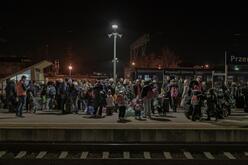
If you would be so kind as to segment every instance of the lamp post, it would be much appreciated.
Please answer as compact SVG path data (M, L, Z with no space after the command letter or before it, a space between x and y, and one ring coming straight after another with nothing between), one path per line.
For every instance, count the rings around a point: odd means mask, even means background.
M71 76L71 72L73 68L71 64L68 66L69 72L69 76Z
M113 24L112 27L112 29L115 31L110 34L108 34L108 35L110 39L113 35L114 41L114 50L113 55L114 53L113 58L113 75L114 83L116 84L117 75L116 72L116 65L117 61L116 52L116 43L117 37L121 38L122 36L122 34L120 34L117 32L118 26L119 25Z

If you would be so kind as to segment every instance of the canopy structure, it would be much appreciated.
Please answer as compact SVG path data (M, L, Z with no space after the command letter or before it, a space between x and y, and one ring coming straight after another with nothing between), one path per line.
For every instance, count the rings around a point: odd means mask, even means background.
M26 76L28 80L36 81L40 82L44 82L45 80L44 73L44 69L52 65L54 63L44 60L40 62L23 69L8 76L1 79L0 78L1 87L1 91L2 93L6 85L6 81L8 80L12 80L16 81L20 80L23 75L25 75Z

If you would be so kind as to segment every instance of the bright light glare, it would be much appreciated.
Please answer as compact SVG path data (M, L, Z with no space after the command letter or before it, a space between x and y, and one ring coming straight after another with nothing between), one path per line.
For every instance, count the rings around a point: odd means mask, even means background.
M113 23L112 27L114 30L118 29L118 25L114 24Z
M135 66L135 62L132 62L132 65Z
M67 68L70 70L72 70L73 69L71 65Z
M235 66L234 69L235 71L239 71L240 70L238 66Z

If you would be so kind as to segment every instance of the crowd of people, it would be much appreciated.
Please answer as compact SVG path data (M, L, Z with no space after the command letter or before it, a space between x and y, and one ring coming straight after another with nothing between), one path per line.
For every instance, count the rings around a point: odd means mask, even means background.
M23 117L23 109L30 113L34 113L38 110L43 111L51 111L55 109L60 110L62 114L73 113L77 114L82 112L93 118L100 118L104 115L108 116L118 112L118 121L125 121L127 116L134 116L136 120L147 119L151 119L155 116L166 116L166 113L171 111L178 112L178 107L185 112L185 116L193 121L198 120L202 120L205 112L206 120L211 120L211 116L217 120L226 117L231 114L231 110L235 105L239 105L242 100L244 107L247 112L248 94L248 84L238 85L234 83L229 86L221 85L213 88L211 82L204 82L200 76L195 79L178 79L173 76L168 76L161 84L156 80L143 80L139 79L132 81L125 79L119 79L116 85L112 79L89 81L79 81L70 79L58 80L54 82L50 81L45 84L38 83L33 81L28 81L24 75L17 83L13 81L8 81L5 89L6 97L5 103L10 112L15 112L17 117Z

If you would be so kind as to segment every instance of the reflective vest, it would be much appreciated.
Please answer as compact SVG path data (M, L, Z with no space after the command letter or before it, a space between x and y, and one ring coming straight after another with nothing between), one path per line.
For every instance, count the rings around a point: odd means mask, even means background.
M16 88L17 96L26 96L26 92L23 87L23 83L25 83L21 80L17 83Z

